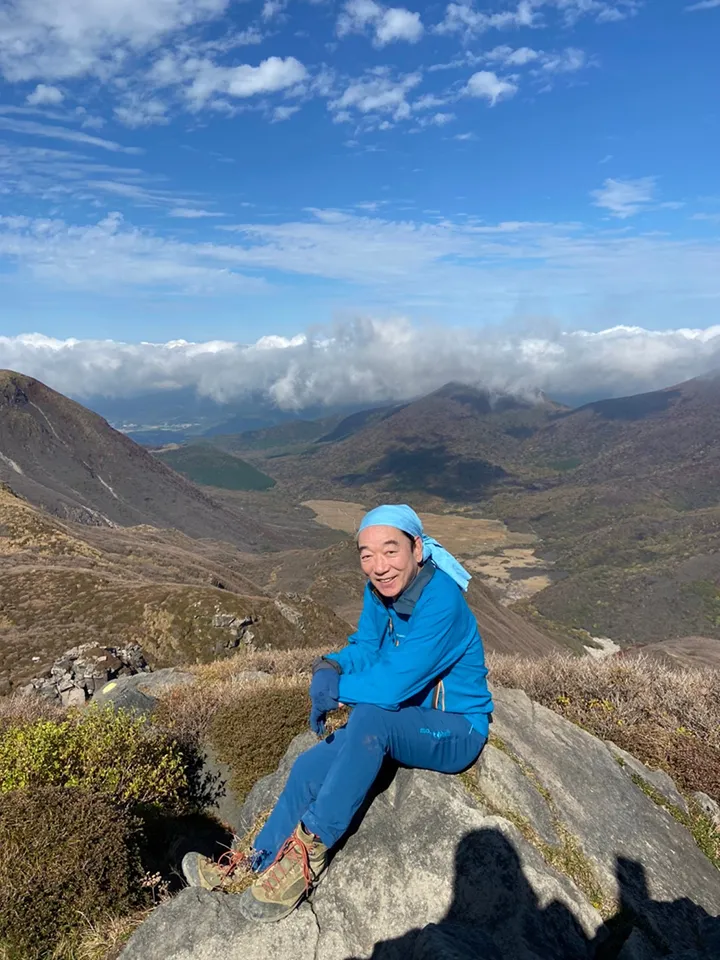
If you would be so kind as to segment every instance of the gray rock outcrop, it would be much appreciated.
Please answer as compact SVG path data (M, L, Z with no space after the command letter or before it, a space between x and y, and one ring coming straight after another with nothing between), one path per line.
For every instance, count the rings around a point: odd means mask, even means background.
M492 743L478 764L460 778L402 769L373 801L358 827L337 851L325 878L310 900L279 925L252 925L239 914L236 897L187 889L155 910L126 945L120 960L344 960L590 960L602 955L603 960L717 960L720 937L720 873L698 848L686 827L653 801L641 785L647 768L633 766L634 780L611 747L553 713L534 704L521 691L497 691ZM298 737L277 772L256 784L238 818L245 828L279 796L293 760L314 739Z
M96 691L112 679L150 672L141 647L135 643L122 647L104 647L94 643L86 643L70 649L57 659L44 675L30 681L20 692L29 695L37 695L54 702L58 702L65 706L81 706L95 695Z

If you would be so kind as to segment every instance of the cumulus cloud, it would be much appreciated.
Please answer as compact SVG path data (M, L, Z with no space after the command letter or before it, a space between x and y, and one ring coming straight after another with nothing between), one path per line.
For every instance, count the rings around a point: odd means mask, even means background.
M621 219L625 219L637 213L649 204L653 199L656 183L656 177L645 177L629 180L619 180L608 178L604 181L602 188L592 191L594 205L609 210L612 215Z
M532 397L540 390L551 396L624 395L662 387L720 368L720 328L657 330L620 326L597 332L552 333L540 328L522 335L484 329L415 327L406 318L362 318L292 337L268 336L251 345L225 341L149 343L134 344L109 341L59 340L36 334L0 338L0 365L41 378L54 388L81 398L94 395L127 396L146 392L160 382L165 389L190 387L223 403L261 390L283 409L302 409L312 405L402 401L437 388L449 381L461 381Z
M369 27L374 33L373 41L376 47L382 47L400 40L415 43L420 40L424 32L424 26L418 13L409 11L405 8L387 8L372 0L348 0L339 16L336 29L340 38L352 33L364 33Z
M336 115L337 119L350 119L351 111L356 111L363 115L389 115L396 121L409 118L412 111L407 99L407 94L421 82L422 76L417 72L395 77L389 69L384 67L369 71L363 78L352 81L340 96L329 102L329 107Z
M15 0L0 9L0 72L10 81L71 78L91 74L106 76L116 74L129 56L151 50L174 32L217 17L227 9L230 0L78 0L66 0L62 4L51 0Z
M31 106L50 105L57 105L63 102L64 98L63 92L57 87L40 83L35 88L26 98L26 102Z
M214 95L224 95L233 98L243 99L285 90L301 83L307 78L307 70L296 58L271 56L256 66L245 64L229 67L219 65L207 58L187 57L168 53L155 63L149 75L149 81L160 87L180 86L193 109L200 110Z
M492 14L476 10L472 0L462 2L452 2L447 6L444 20L435 27L435 32L442 34L461 34L469 38L492 29L506 29L533 26L536 15L534 5L528 0L520 0L515 10L506 10Z
M487 99L492 107L500 100L513 97L519 86L510 80L502 80L493 71L479 71L472 75L464 89L464 93L469 96Z

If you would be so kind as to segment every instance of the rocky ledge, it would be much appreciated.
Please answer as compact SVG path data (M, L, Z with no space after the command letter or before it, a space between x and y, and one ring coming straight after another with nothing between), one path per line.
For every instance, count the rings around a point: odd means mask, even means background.
M309 901L279 925L252 925L240 915L235 897L188 888L157 908L135 933L121 955L121 960L416 960L705 960L720 958L720 872L696 844L687 826L686 800L667 776L652 771L531 700L521 691L498 690L492 738L477 766L459 777L401 769L374 799L361 823L336 853L324 881ZM240 833L259 812L272 806L298 753L315 741L307 733L295 740L276 773L255 784L233 827Z

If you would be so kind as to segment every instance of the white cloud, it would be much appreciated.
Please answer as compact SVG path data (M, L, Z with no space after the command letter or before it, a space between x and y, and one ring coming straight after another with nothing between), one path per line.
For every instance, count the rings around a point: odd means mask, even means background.
M174 218L189 219L215 218L227 216L224 213L208 211L200 208L186 207L175 207L169 211L168 215Z
M471 76L464 90L466 95L478 98L486 98L492 107L500 100L514 96L518 89L518 85L509 80L501 80L493 71L479 71Z
M686 11L693 12L711 9L720 8L720 0L699 0L701 1L686 7Z
M35 88L26 98L26 102L30 105L34 106L45 105L57 105L63 102L65 98L63 92L57 87L40 83Z
M136 147L126 147L114 141L96 137L64 127L26 120L14 119L4 116L0 116L0 129L4 129L9 131L26 135L66 141L84 145L98 147L112 152L137 153L142 152Z
M442 34L458 33L468 37L480 34L492 29L506 29L533 26L536 15L534 5L528 0L520 0L515 10L507 10L491 14L476 10L472 0L448 3L444 20L435 27L435 32Z
M498 63L506 67L522 67L532 64L537 71L547 73L567 73L574 72L588 65L588 60L585 52L577 48L569 47L560 52L551 53L527 47L522 47L515 49L508 45L499 45L477 58L479 61L491 64Z
M281 106L275 107L272 114L272 122L283 122L291 117L301 109L297 106Z
M127 95L124 105L113 108L116 119L126 126L132 128L138 128L161 124L167 124L169 120L166 104L157 98L152 97L145 99L134 94Z
M452 139L459 141L474 141L478 139L476 134L472 132L463 132L465 133L456 134Z
M230 0L61 0L15 0L0 8L0 71L9 81L22 81L37 78L48 80L78 77L89 74L107 76L116 74L130 56L151 50L173 33L222 15Z
M625 219L637 213L653 200L656 182L656 177L644 177L636 179L623 181L610 178L605 180L602 188L592 191L591 195L594 199L594 205L609 210L612 215L621 219Z
M382 47L395 41L402 40L412 43L418 42L424 33L424 27L418 13L409 11L403 8L391 8L386 10L376 27L375 40L377 46Z
M267 336L250 345L227 341L147 343L128 343L105 340L59 340L35 333L0 338L0 365L39 377L53 388L77 396L133 396L163 383L165 389L188 387L224 403L262 390L284 409L300 409L312 405L404 401L454 380L533 397L541 390L549 395L580 396L595 393L618 396L660 388L702 374L720 366L720 327L662 330L617 326L599 331L554 332L540 326L523 334L488 328L438 327L426 324L415 327L406 317L365 317L291 337ZM398 351L402 351L403 363L398 365Z
M552 54L544 55L542 59L542 69L549 73L566 73L575 72L581 69L587 65L587 58L585 52L579 49L570 47L559 54Z
M348 0L345 5L337 23L337 32L340 37L353 33L363 33L369 26L374 30L374 46L383 47L393 42L402 40L411 43L418 42L425 31L419 14L403 8L387 8L372 0Z
M352 109L365 116L382 115L389 115L396 121L410 118L412 110L407 100L407 94L421 82L421 74L416 72L395 78L387 68L377 68L369 73L362 79L352 81L339 97L329 102L329 108L339 117L345 114L349 119Z
M167 54L154 64L148 79L159 88L177 86L181 87L191 108L198 111L217 94L240 99L282 91L298 85L308 78L307 69L296 58L271 56L256 66L245 64L230 67L220 66L207 58L185 57Z
M226 264L215 262L191 245L164 239L126 224L121 214L111 213L95 224L75 226L56 219L33 219L26 217L0 217L0 257L19 264L25 274L52 287L67 287L81 290L121 293L143 288L205 295L242 290L249 293L263 291L264 281L228 269Z
M268 21L277 18L285 9L287 5L287 0L265 0L261 14L263 20Z

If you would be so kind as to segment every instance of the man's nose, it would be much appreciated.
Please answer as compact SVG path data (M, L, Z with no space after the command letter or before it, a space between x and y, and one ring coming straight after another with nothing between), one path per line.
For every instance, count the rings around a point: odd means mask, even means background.
M374 565L374 571L375 575L381 576L389 571L389 565L387 559L383 557L375 558Z

